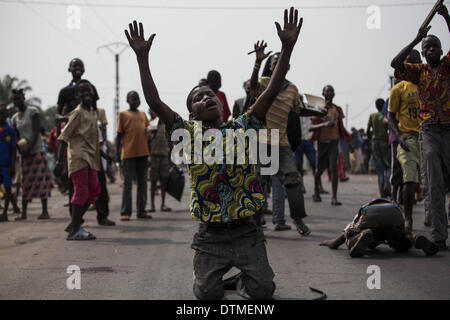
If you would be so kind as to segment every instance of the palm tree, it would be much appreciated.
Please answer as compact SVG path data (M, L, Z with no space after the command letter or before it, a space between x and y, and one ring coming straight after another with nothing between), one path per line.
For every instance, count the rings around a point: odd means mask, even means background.
M23 89L24 93L31 92L32 90L31 86L29 85L27 80L23 80L19 81L18 77L11 77L10 75L6 75L0 81L0 103L4 103L8 105L12 103L12 89ZM41 100L35 96L26 99L25 103L29 106L36 107L40 109L41 104Z

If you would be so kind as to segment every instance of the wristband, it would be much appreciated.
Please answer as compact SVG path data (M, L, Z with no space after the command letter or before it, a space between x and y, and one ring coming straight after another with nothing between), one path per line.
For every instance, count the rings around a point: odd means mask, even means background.
M261 65L260 63L255 62L254 67L255 70L259 70Z

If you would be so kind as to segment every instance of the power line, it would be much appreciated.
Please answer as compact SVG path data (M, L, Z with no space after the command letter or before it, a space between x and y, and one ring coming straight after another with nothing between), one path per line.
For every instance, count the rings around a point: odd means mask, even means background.
M177 5L173 6L162 5L118 4L85 3L77 2L72 2L71 5L90 7L115 8L124 8L147 9L160 9L165 10L169 9L188 10L276 10L285 9L287 6L181 6ZM367 8L369 4L355 4L353 5L339 5L309 6L299 6L300 9L305 10L309 10L316 9L314 10L327 9L356 9ZM400 7L425 6L434 5L436 2L417 2L413 3L393 3L377 4L378 7L383 7L387 8ZM9 0L0 0L0 3L25 3L37 5L43 5L64 6L68 5L66 3L47 1L31 1Z
M85 5L95 14L100 21L110 32L115 38L121 39L123 37L119 37L115 31L111 28L103 18L102 16L98 14L99 13L95 10L94 6L89 6L86 0L84 0Z
M24 1L18 0L20 1L13 1L20 4L22 4L25 6L36 15L43 20L52 28L57 32L61 34L67 39L70 41L68 38L66 33L59 28L48 19L36 10L31 6L29 5L30 1ZM81 42L77 39L73 37L73 41L77 42L80 45L90 50L92 50L92 48Z
M378 93L375 97L372 102L371 102L363 109L356 115L350 118L349 120L353 120L358 118L366 113L368 109L372 107L376 100L377 99L379 98L382 93L386 88L386 86L390 84L390 81L386 81L381 88Z

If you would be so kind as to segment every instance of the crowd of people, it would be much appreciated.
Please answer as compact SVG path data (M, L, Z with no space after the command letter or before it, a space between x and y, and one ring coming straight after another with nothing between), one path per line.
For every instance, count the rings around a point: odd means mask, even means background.
M323 188L322 175L326 171L331 182L331 206L341 206L338 196L338 184L349 180L346 171L356 174L377 173L379 199L364 206L338 238L320 243L334 250L346 241L351 257L360 257L369 249L386 242L397 251L405 251L413 246L430 255L446 248L448 218L445 209L445 197L450 179L450 109L448 79L450 67L448 54L442 59L441 43L437 37L427 34L428 29L421 28L415 40L391 61L397 80L388 100L378 99L375 104L377 111L369 116L367 130L352 128L349 133L344 126L344 111L334 103L336 93L332 85L326 85L322 90L325 106L321 113L311 111L296 85L286 79L292 53L303 23L296 9L284 11L284 25L276 24L282 51L272 54L264 52L268 44L260 40L254 45L255 59L250 78L242 84L246 95L236 100L231 111L225 94L221 90L221 74L213 69L190 92L187 98L188 120L182 118L161 100L149 66L149 54L155 35L145 38L142 24L134 21L125 32L130 45L136 54L144 96L149 108L149 116L139 109L141 102L137 91L127 93L129 109L118 114L116 144L109 143L106 134L107 121L105 111L97 106L99 98L95 86L83 77L85 64L78 58L71 60L68 71L73 75L70 83L60 91L54 129L49 133L47 146L40 133L39 114L36 109L26 106L24 91L13 90L13 103L18 110L10 119L5 105L0 106L0 181L5 189L5 203L1 221L7 221L8 206L11 201L17 220L27 219L27 205L34 198L41 198L42 212L38 219L49 219L47 204L51 195L52 179L69 197L70 222L66 229L68 240L94 240L95 236L83 228L83 216L92 204L96 208L98 224L108 226L116 225L109 218L107 176L114 181L114 162L119 163L123 183L120 221L127 222L132 215L132 187L135 180L137 187L136 211L138 219L152 219L150 213L156 211L155 196L159 186L161 197L160 211L172 211L165 203L173 143L168 137L178 128L190 132L191 146L195 144L195 132L216 129L225 137L227 130L267 129L267 140L259 141L270 152L276 149L279 155L279 169L271 175L261 175L261 170L267 165L258 159L257 164L226 164L187 163L190 179L190 212L193 219L201 222L191 247L195 250L194 267L194 293L200 300L221 298L225 289L234 289L244 296L256 299L270 299L275 289L274 274L267 258L264 235L265 216L271 216L275 232L292 229L285 219L285 198L288 200L290 216L298 233L306 237L312 232L305 222L306 216L303 176L306 172L305 157L314 178L312 201L322 202L321 194L330 193ZM425 225L431 227L431 240L413 233L412 213L414 204L421 200L422 188L425 201ZM222 277L233 265L243 271L229 280ZM446 19L450 32L450 17L445 6L441 5L436 11ZM422 64L419 52L412 49L421 42L426 64ZM22 192L22 208L17 205L18 191L12 192L13 185ZM147 183L150 179L150 210L147 209ZM249 155L249 142L245 141L242 152ZM53 159L49 168L46 147ZM272 200L272 211L267 207L269 194ZM213 142L201 141L204 149ZM277 141L271 138L275 132L279 135ZM265 66L260 77L261 66L265 59Z

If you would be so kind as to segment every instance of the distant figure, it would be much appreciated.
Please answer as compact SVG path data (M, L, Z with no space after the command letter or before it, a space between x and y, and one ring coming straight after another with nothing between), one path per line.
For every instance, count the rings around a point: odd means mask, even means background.
M315 177L315 192L313 198L313 202L321 202L320 189L320 181L322 173L330 167L332 185L332 196L331 205L336 206L343 204L337 200L337 192L339 179L338 172L339 140L344 139L350 140L351 136L345 129L343 123L344 114L341 108L333 103L335 95L334 88L330 85L323 87L323 93L326 103L327 115L322 117L314 117L314 125L311 126L310 130L315 132L311 140L318 140L317 170Z
M40 131L40 118L39 111L35 108L26 106L24 92L20 89L18 90L13 90L13 103L19 110L12 118L12 122L17 134L19 152L21 153L22 185L22 214L14 220L23 220L27 219L27 204L34 198L41 198L42 212L38 219L50 219L47 208L47 200L51 194L51 175L48 167L46 155Z
M370 114L367 129L367 134L372 143L372 148L378 179L379 193L381 198L388 197L390 196L390 183L389 181L391 169L391 164L390 149L388 145L389 136L388 135L388 125L384 117L381 112L385 102L383 99L376 99L376 106L378 112Z
M13 201L13 197L11 189L12 187L12 178L14 175L16 151L16 135L13 128L9 126L6 120L7 118L7 112L6 105L0 103L0 186L3 185L5 189L5 193L4 197L5 201L5 205L3 209L3 212L0 216L0 222L8 221L7 212L10 201Z
M165 198L167 185L169 174L169 168L170 164L169 159L169 144L166 135L166 128L163 121L159 121L156 129L149 132L150 166L150 173L151 189L150 193L151 199L151 207L150 212L155 212L155 195L158 181L160 182L161 190L161 203L160 210L164 212L171 211L171 209L165 205ZM158 119L156 115L150 108L149 112L152 120Z
M247 96L240 98L236 100L235 101L233 108L233 118L237 118L240 115L246 112L249 108L254 102L254 98L250 95L250 80L248 80L243 83L243 87Z
M149 125L149 121L145 113L138 110L140 103L139 94L135 91L130 91L127 95L127 102L129 105L129 110L120 112L117 121L117 135L116 139L117 161L123 160L123 167L122 167L124 179L121 210L121 221L129 221L132 213L132 182L135 177L137 180L137 217L141 219L151 219L152 215L147 215L145 210L147 199L147 169L149 152L147 141L146 130ZM119 144L122 144L123 152L119 154Z
M222 85L221 80L221 76L219 72L215 70L212 70L208 72L207 78L207 82L209 86L214 92L219 99L221 103L222 107L222 122L226 122L231 114L226 97L224 92L218 90L220 89Z

